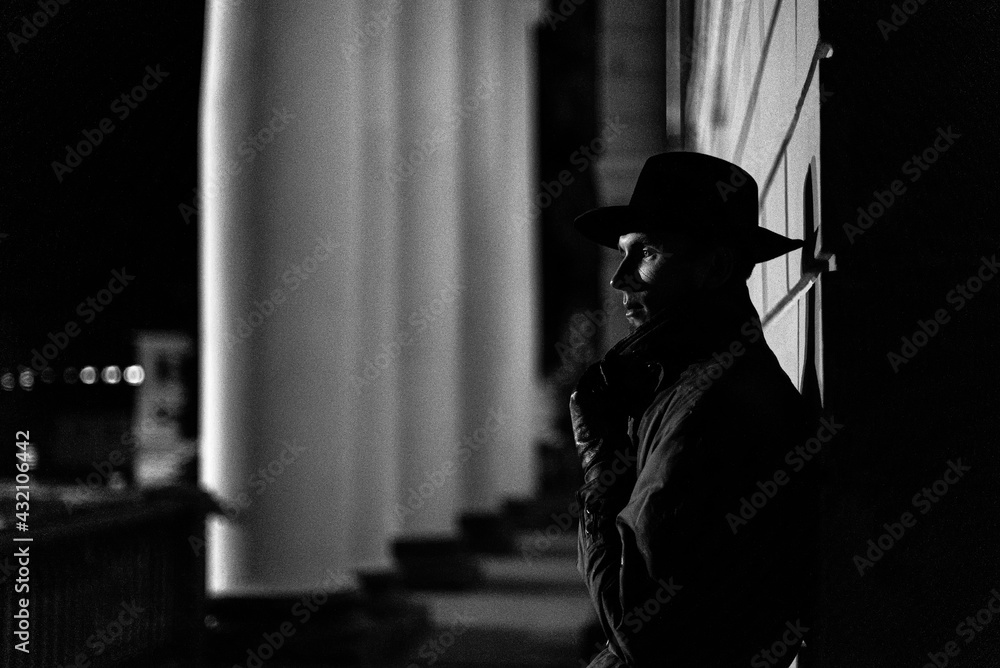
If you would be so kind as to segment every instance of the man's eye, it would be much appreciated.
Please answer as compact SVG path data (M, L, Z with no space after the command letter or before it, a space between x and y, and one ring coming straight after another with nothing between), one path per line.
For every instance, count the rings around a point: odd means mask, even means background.
M656 250L652 248L647 247L642 250L643 257L650 257L656 255Z

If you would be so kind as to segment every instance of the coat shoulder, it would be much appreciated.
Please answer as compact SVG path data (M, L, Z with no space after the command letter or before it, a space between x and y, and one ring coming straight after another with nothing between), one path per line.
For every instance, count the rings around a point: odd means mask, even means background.
M640 422L638 434L650 450L656 443L683 433L695 433L721 430L734 435L743 435L754 440L769 433L775 436L793 432L798 434L808 419L803 399L768 346L762 342L758 345L747 347L745 354L738 357L714 356L694 362L685 369L672 384L660 388Z

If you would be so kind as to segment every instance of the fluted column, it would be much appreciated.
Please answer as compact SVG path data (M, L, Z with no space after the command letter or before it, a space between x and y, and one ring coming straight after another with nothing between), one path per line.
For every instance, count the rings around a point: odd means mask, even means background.
M232 155L242 171L204 215L205 315L204 483L231 499L242 493L249 502L213 531L210 552L215 589L287 592L329 583L348 584L355 569L389 566L391 540L402 535L451 534L463 509L496 507L507 495L528 495L534 483L527 417L533 400L536 284L533 233L527 221L516 230L508 207L527 200L529 173L528 42L533 3L509 0L495 3L433 2L251 2L213 5L204 121L206 181L224 169L220 156Z

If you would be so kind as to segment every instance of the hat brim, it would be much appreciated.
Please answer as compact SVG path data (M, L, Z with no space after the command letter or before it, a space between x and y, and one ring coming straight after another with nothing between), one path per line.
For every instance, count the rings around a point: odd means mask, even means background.
M586 238L606 247L617 250L620 236L628 232L643 231L634 225L635 217L628 206L620 205L596 208L583 213L574 220L574 228Z
M620 236L632 232L647 231L641 217L627 205L595 208L582 214L574 220L574 228L586 238L605 247L617 250ZM804 246L804 240L793 239L756 225L749 239L749 246L745 249L754 263L761 263L781 256ZM655 229L651 224L648 229Z

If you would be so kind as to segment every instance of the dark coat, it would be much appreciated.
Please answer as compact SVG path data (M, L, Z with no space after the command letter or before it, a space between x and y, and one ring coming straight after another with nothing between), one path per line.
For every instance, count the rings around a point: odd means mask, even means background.
M587 583L609 645L590 666L713 667L788 666L812 623L807 606L812 594L813 535L817 521L808 453L796 452L820 427L763 338L757 314L743 286L720 301L641 337L628 348L626 358L640 362L659 376L652 394L633 409L629 429L636 460L637 480L630 494L613 494L598 481L582 488L578 496L585 513L580 524L578 568ZM614 522L600 521L601 514L615 513ZM821 441L829 440L830 430L820 430Z

